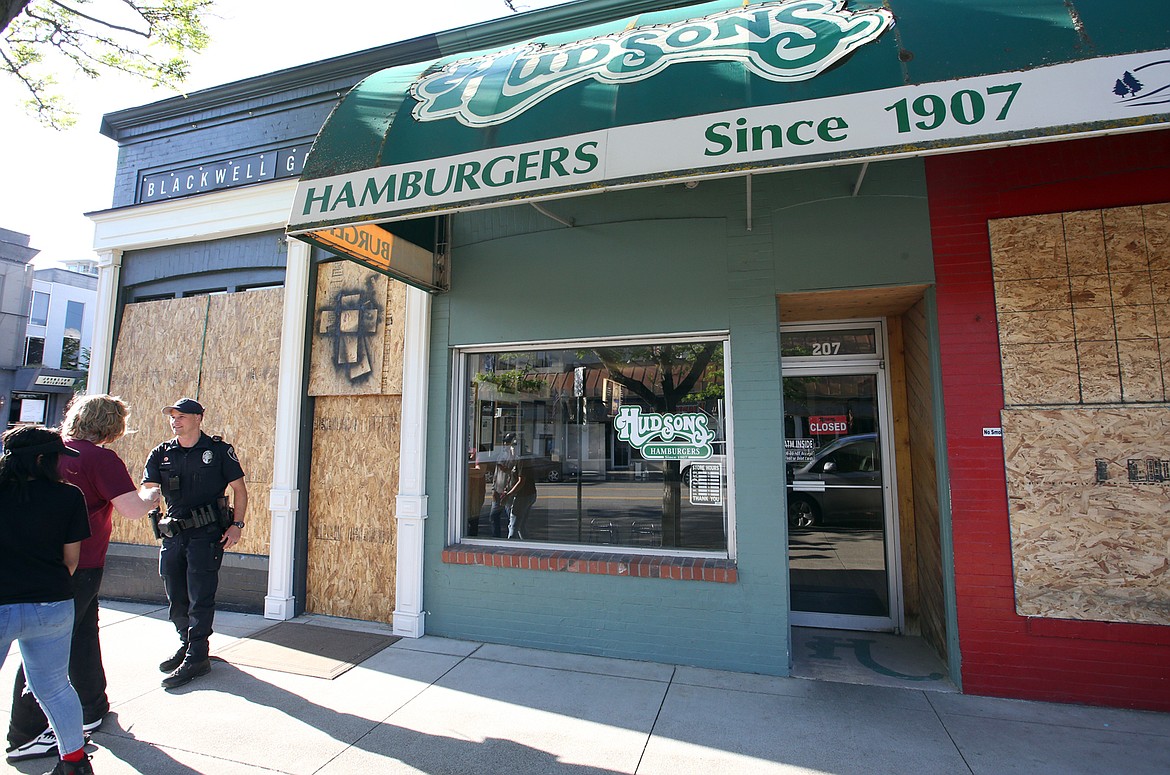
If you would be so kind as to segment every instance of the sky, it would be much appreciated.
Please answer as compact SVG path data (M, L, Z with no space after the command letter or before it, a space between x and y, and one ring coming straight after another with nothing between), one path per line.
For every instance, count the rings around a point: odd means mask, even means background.
M96 256L92 249L94 228L84 213L110 208L117 154L115 142L99 133L103 114L171 98L180 92L155 88L127 76L107 75L95 81L63 71L56 76L62 93L77 113L77 124L64 132L45 128L21 106L24 96L13 77L0 75L0 134L4 141L5 156L0 166L0 227L30 235L30 246L42 252L32 262L39 267ZM217 0L206 21L212 43L202 53L193 56L184 91L193 91L426 34L512 14L503 0L433 0L421 2L393 0ZM567 0L519 0L513 4L520 11L562 4ZM116 0L97 0L94 9Z

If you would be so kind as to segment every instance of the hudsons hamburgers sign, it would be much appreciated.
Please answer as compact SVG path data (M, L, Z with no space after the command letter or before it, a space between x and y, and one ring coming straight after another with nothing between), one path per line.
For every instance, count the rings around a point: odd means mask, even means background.
M353 90L323 129L317 143L328 140L319 166L311 154L295 198L288 232L309 237L342 227L406 219L417 215L686 178L926 153L962 147L1027 142L1055 136L1141 128L1170 120L1164 95L1170 92L1170 50L1086 59L1017 71L768 104L681 115L676 104L701 105L670 92L688 84L682 68L710 62L739 64L744 70L741 99L748 100L752 77L777 85L811 80L835 65L841 74L858 65L857 83L868 83L866 65L846 58L876 49L896 20L885 8L850 12L843 0L791 0L756 3L660 25L639 26L554 46L533 43L427 68L398 96L368 90L400 81L375 76ZM573 105L595 125L599 117L589 84L637 84L643 97L659 77L664 90L628 124L623 113L608 114L608 128L550 137L544 122L530 118L534 108L558 94L558 126L574 125ZM313 171L355 167L346 137L366 137L380 118L369 112L374 105L397 106L381 149L366 168L335 174ZM429 129L449 120L460 124L460 142L476 139L477 149L444 155Z
M553 47L531 43L516 49L454 62L415 83L409 91L418 102L412 113L417 121L431 121L450 117L468 126L489 126L509 121L554 93L587 80L618 84L646 80L676 63L692 61L740 61L751 73L771 81L798 81L814 77L855 48L876 39L894 23L890 11L879 9L855 13L844 10L844 0L803 0L799 2L770 2L665 25L646 27Z

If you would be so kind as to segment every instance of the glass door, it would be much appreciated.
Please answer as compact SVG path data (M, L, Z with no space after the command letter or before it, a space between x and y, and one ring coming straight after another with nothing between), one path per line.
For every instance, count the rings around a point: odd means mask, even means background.
M791 623L798 625L852 629L899 630L901 625L896 520L893 495L885 371L881 355L881 326L872 324L858 342L857 329L836 328L782 332L786 358L783 369ZM820 348L796 346L810 334L818 341Z

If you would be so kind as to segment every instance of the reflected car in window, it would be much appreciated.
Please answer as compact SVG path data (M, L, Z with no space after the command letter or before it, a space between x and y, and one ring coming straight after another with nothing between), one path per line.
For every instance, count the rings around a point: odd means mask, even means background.
M563 478L563 471L562 462L546 456L521 455L514 459L512 465L519 464L532 471L537 481L542 482L560 482ZM505 453L499 449L494 451L484 451L477 453L476 458L477 469L488 471L493 468L497 461L507 460ZM490 472L486 476L490 479Z
M869 433L840 438L818 451L809 462L788 472L788 523L794 527L811 527L821 525L847 525L882 526L884 509L880 451L877 434Z

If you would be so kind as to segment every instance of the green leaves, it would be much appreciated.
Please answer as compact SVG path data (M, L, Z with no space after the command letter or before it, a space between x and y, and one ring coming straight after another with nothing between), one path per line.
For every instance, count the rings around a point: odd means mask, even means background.
M81 74L94 79L109 71L121 72L145 79L156 86L177 87L189 73L187 54L205 49L209 41L202 17L214 0L32 0L26 4L13 0L0 4L0 19L12 17L0 36L0 68L21 81L30 95L24 105L46 125L60 130L74 123L75 116L55 89L56 83L50 72L62 57ZM14 16L11 11L23 6Z

